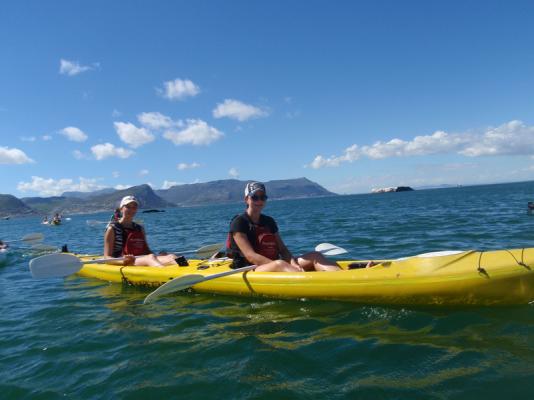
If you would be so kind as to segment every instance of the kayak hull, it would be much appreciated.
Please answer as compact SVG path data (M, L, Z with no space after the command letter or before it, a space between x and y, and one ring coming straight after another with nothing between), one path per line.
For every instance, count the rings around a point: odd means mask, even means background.
M534 248L483 252L469 251L442 256L417 256L396 260L384 260L374 267L349 269L349 265L362 261L339 261L342 271L330 272L244 272L204 282L194 286L194 291L230 295L259 296L284 298L334 299L368 304L429 305L495 305L526 304L534 300ZM190 259L188 267L168 266L163 268L109 265L105 264L86 264L77 274L112 282L123 282L131 285L157 287L175 278L191 274L207 276L229 270L230 260L203 261Z

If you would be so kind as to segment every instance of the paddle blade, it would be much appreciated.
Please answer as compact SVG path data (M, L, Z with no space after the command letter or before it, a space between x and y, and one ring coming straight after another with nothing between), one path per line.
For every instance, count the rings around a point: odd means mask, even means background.
M54 254L44 255L30 260L29 266L33 278L44 279L42 278L63 277L76 273L82 268L83 264L77 257L69 254L57 253L59 254Z
M333 249L328 251L322 252L323 255L328 256L332 256L339 255L347 253L347 250L346 250L342 248L337 248L339 249Z
M107 221L90 220L86 220L86 224L90 226L98 226L103 224L107 224L109 222Z
M217 253L225 244L223 243L217 243L215 244L207 245L200 248L196 250L196 253L199 258L202 259L210 258L213 254Z
M174 279L164 284L152 292L144 299L143 304L147 304L152 302L161 296L183 290L195 285L196 284L204 281L206 277L202 275L196 274L191 275L187 275L183 277Z
M338 255L347 253L347 250L344 249L338 246L328 243L321 243L315 247L315 251L317 251L323 254L323 255L330 256Z
M53 252L58 250L58 248L57 246L49 245L41 243L37 243L31 246L31 248L32 250L45 251Z
M19 241L28 242L34 242L41 241L44 239L44 235L41 233L33 233L31 234L26 235Z

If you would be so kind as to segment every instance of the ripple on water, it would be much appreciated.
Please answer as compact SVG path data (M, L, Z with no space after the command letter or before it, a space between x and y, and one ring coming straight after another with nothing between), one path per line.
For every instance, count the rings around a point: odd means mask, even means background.
M497 308L401 308L303 300L276 300L187 293L166 297L154 305L142 306L142 300L150 290L80 278L32 280L28 271L28 260L38 254L26 248L13 253L8 264L0 267L0 391L6 399L36 398L143 399L148 397L175 398L371 398L503 398L531 398L534 394L534 329L533 306ZM331 242L350 250L350 257L387 258L447 249L488 249L532 246L532 226L534 218L525 214L526 203L534 191L534 183L400 193L382 196L367 195L271 202L266 212L277 219L285 241L294 252L308 251L320 242ZM243 210L241 204L211 207L181 208L160 214L143 214L151 246L156 249L185 250L224 240L230 218ZM96 254L101 253L103 229L88 226L85 219L108 220L109 213L74 217L58 229L44 228L35 217L1 222L0 239L14 239L30 232L44 232L47 242L57 246L66 243L73 250Z

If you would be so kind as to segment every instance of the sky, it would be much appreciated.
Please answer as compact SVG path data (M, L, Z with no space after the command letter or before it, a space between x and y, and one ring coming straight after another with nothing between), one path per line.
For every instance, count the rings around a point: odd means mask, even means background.
M65 191L91 191L107 187L120 189L148 182L155 190L175 185L234 178L264 181L305 177L339 194L369 193L374 187L464 185L534 180L534 2L530 1L246 1L6 1L1 3L0 22L0 193L22 197L59 195Z

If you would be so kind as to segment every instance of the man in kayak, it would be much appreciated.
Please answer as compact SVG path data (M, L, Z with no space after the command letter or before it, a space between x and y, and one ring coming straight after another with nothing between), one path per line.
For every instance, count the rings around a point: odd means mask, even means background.
M277 225L274 219L261 213L266 204L267 196L264 184L259 182L251 182L246 185L245 192L246 211L242 214L237 216L231 221L227 244L227 253L233 259L232 268L238 268L249 265L258 265L255 271L283 271L287 272L306 271L336 271L340 269L336 263L327 259L319 252L310 252L298 257L293 256L284 243L278 231Z
M166 265L176 264L176 257L174 254L154 255L147 244L145 232L142 226L134 222L133 219L137 211L138 205L137 199L133 196L126 196L121 200L119 208L121 213L121 218L117 221L111 222L106 229L104 241L104 257L124 257L123 265L150 266L162 267Z

